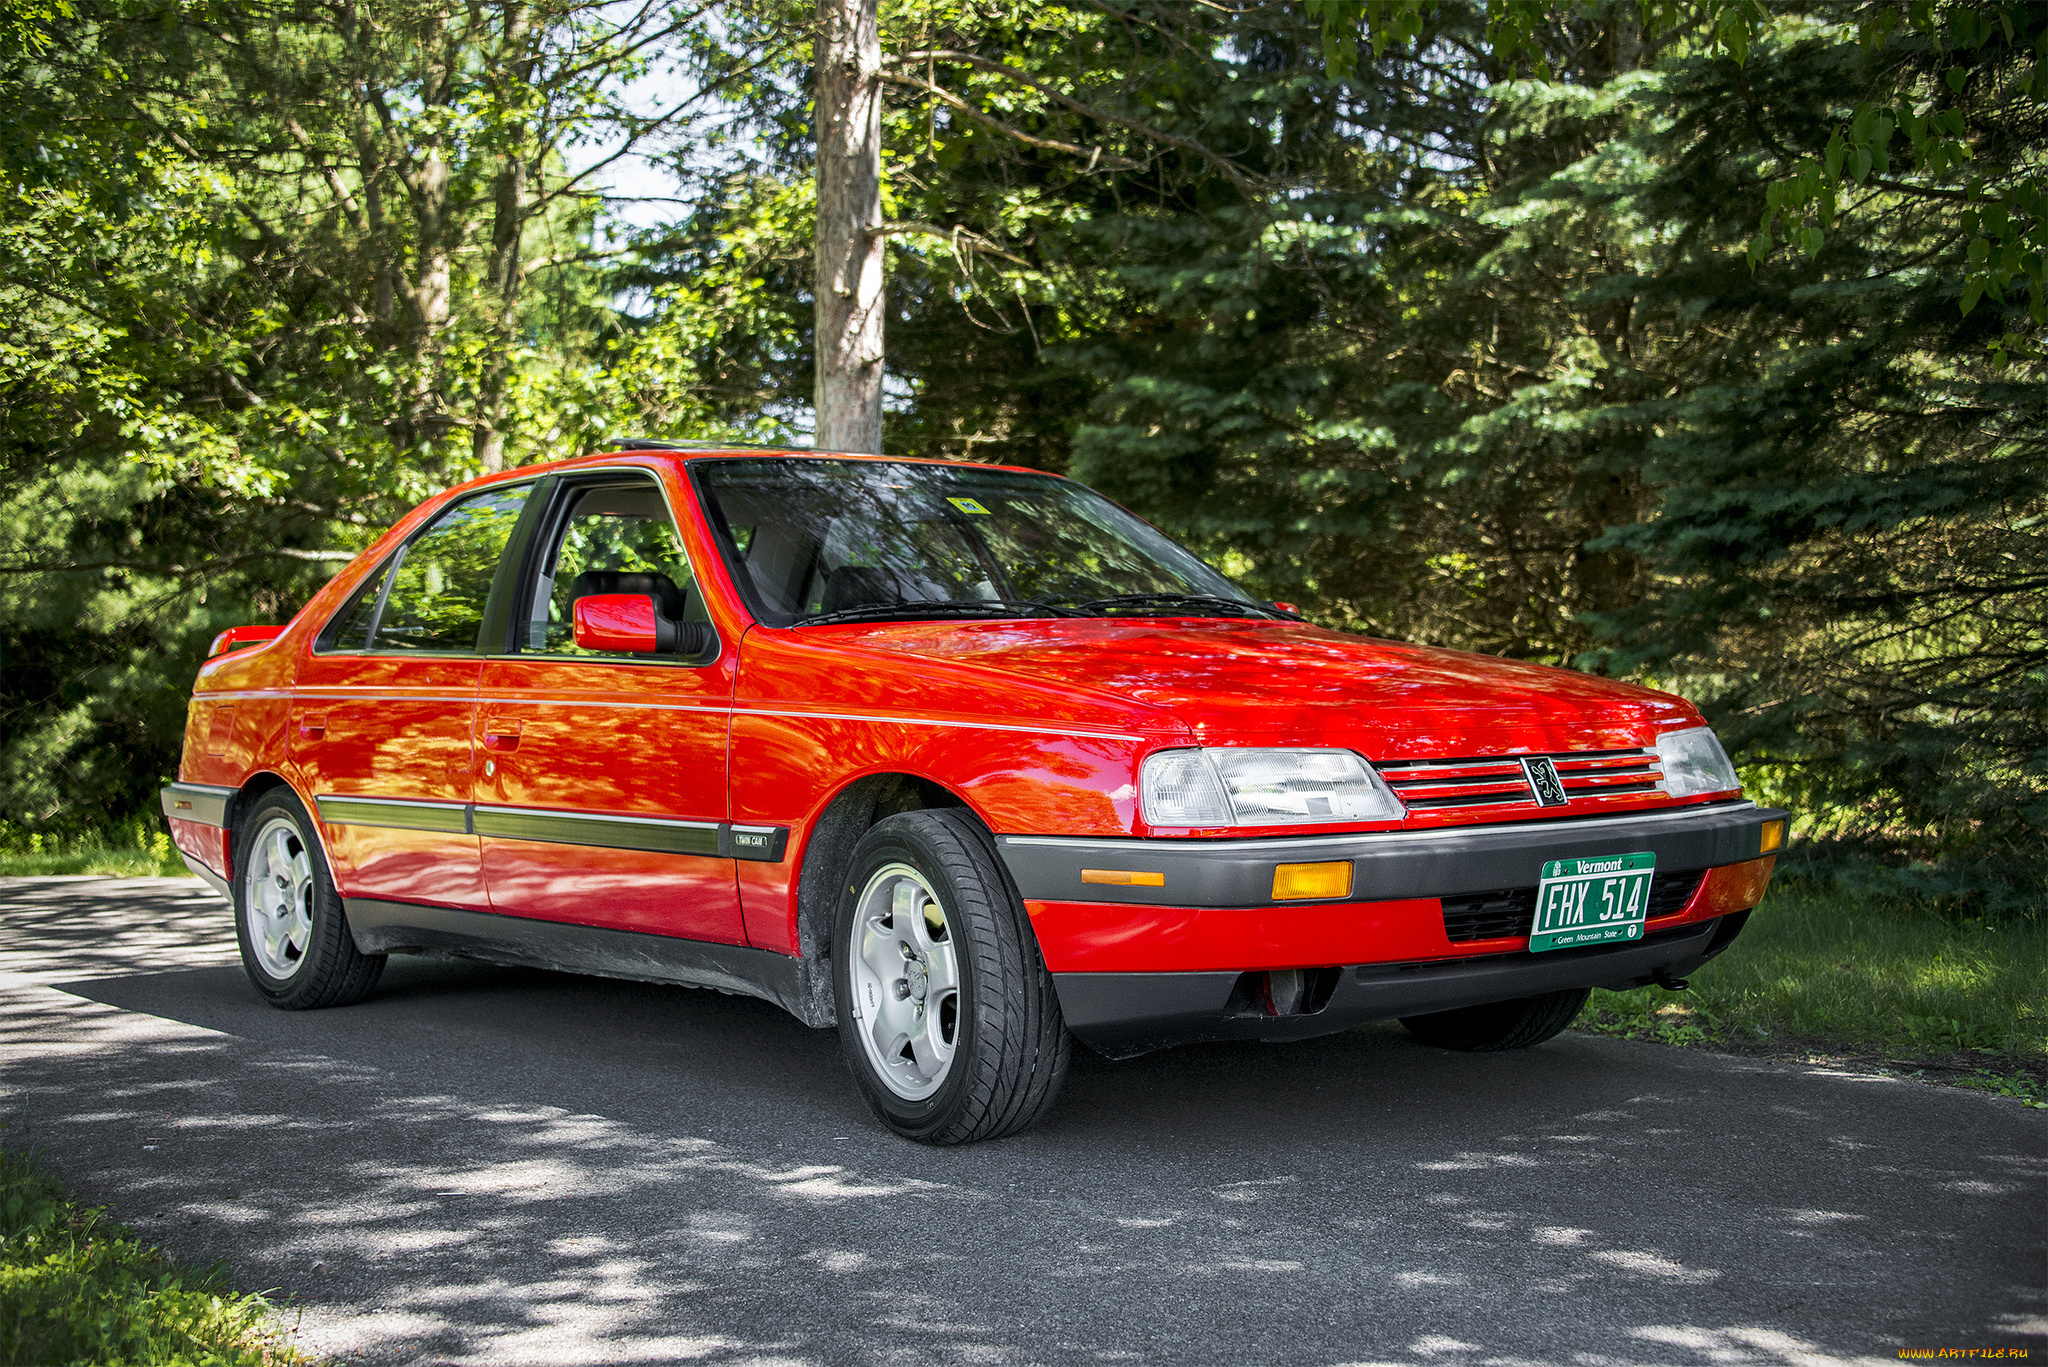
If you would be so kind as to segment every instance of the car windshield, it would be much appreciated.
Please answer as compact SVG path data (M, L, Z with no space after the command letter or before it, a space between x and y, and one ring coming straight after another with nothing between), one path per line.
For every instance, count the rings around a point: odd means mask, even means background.
M1278 616L1156 530L1079 484L1045 475L938 465L802 457L704 461L695 467L705 504L752 609L767 624L783 626L812 622L973 616L1169 614L1179 616Z

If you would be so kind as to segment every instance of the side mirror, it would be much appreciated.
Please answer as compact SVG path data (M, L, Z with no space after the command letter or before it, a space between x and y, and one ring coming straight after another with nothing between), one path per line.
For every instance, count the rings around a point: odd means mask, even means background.
M573 635L578 648L607 652L700 655L712 645L716 637L707 623L676 621L661 614L652 595L643 594L588 595L575 600L573 607Z

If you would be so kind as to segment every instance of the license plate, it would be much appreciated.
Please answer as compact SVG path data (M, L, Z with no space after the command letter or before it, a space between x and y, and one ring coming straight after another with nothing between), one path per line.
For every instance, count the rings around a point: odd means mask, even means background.
M1655 859L1653 852L1551 861L1543 864L1529 948L1531 952L1588 946L1615 941L1640 939L1644 932Z

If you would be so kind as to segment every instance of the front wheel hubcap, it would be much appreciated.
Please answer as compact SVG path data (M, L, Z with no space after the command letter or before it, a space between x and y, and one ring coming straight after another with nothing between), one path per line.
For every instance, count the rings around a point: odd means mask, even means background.
M849 964L856 1019L851 1022L876 1073L896 1096L913 1101L927 1099L943 1084L954 1055L960 1019L959 969L950 924L936 891L918 870L901 863L884 866L872 876L857 899Z
M259 827L245 856L243 914L249 943L260 968L273 979L289 979L297 973L310 949L315 881L309 852L294 820L279 814Z

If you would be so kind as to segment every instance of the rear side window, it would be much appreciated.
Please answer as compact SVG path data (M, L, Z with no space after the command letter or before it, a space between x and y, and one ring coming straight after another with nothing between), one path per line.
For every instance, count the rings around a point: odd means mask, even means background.
M332 648L344 650L470 652L476 649L493 578L533 486L523 485L491 489L462 499L445 510L362 589L338 619L330 637Z
M369 633L383 599L383 586L388 575L388 562L374 573L355 594L349 603L324 632L317 645L318 650L362 651L367 648Z

